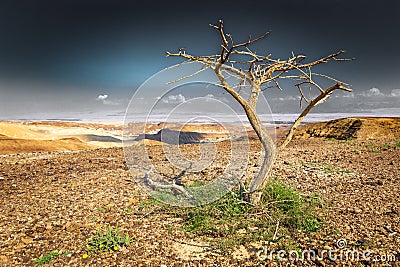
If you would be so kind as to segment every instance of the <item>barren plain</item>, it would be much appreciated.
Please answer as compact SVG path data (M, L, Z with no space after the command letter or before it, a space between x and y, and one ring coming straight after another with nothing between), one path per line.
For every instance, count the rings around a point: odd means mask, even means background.
M135 180L126 165L123 150L117 140L111 141L104 136L118 139L121 125L79 125L64 123L32 123L2 122L0 126L0 162L0 266L35 266L34 260L52 251L66 252L50 261L49 266L262 266L285 264L273 261L261 262L257 255L262 243L249 243L236 248L232 253L224 254L212 250L205 241L182 230L183 221L161 206L153 205L151 199L136 186ZM283 150L279 152L271 175L303 193L318 193L326 200L327 210L323 213L324 225L319 231L310 233L299 231L293 234L300 249L336 249L338 239L345 239L349 248L361 251L367 249L375 255L385 256L387 260L374 262L352 261L337 262L330 260L295 262L300 266L327 265L338 266L396 266L400 260L400 162L400 118L350 118L327 123L311 124L302 127L294 140ZM101 252L85 257L87 240L103 225L120 226L134 239L129 245L113 252ZM248 173L256 171L259 154L259 142L250 133L251 147ZM163 155L157 154L162 143L155 141L144 145L151 147L154 160L163 161ZM181 152L188 155L196 153L198 144L179 144ZM223 140L217 144L220 155L229 154L230 142ZM218 168L201 174L205 176L218 173ZM94 135L104 137L99 141L93 141ZM144 141L137 141L133 146L142 146ZM287 129L279 127L279 136ZM222 157L215 157L218 162L226 159ZM49 136L55 133L56 137L52 140ZM191 127L191 131L202 131ZM172 171L166 166L166 172Z

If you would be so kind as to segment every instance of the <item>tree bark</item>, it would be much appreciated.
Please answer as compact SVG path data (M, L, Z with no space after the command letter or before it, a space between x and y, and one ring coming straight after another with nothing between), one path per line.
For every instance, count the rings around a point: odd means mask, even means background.
M270 170L275 160L276 149L275 142L259 119L252 107L246 107L245 110L248 119L253 128L257 135L261 143L265 153L262 165L259 172L255 178L251 181L249 189L249 200L253 203L258 203L263 192L255 191L259 188L263 188L267 180L270 173Z
M226 81L220 70L222 64L218 63L215 67L214 70L222 85L226 91L232 95L238 102L243 108L250 123L252 127L256 133L261 143L265 153L262 165L259 172L256 177L252 179L249 188L248 197L246 197L246 200L255 203L259 201L262 193L256 191L261 185L261 189L265 183L268 179L269 171L273 164L275 159L276 149L275 143L273 139L269 134L264 126L261 122L256 112L256 107L257 101L245 101L236 91L232 89ZM260 91L260 84L253 84L253 88L252 93L257 92L257 96L256 100L258 99L258 95Z

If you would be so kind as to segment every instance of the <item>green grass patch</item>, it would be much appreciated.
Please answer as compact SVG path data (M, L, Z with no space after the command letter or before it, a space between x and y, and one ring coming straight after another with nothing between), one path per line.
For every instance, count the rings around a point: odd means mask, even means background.
M130 208L126 208L123 212L124 214L128 214L132 213L132 209Z
M223 253L229 253L235 247L254 241L271 241L278 225L279 236L274 242L283 246L295 247L295 243L291 236L295 229L311 232L319 230L322 226L322 222L318 215L323 206L321 197L317 195L304 195L278 180L270 180L263 190L261 200L258 204L253 204L245 202L237 192L231 191L219 200L207 205L193 208L179 208L169 207L167 211L182 219L182 230L188 233L192 237L194 236L203 238L213 247Z
M331 165L327 164L324 168L324 172L327 173L334 173L335 171Z
M129 245L132 240L127 233L122 233L124 229L117 227L113 228L112 226L105 226L98 230L96 234L89 238L85 247L88 253L89 254L94 252L98 252L117 251L122 247Z
M188 186L193 188L198 187L204 186L204 183L202 182L197 181L193 181L193 182L188 185Z
M97 208L98 211L103 212L108 212L114 207L111 205L108 205L104 206Z
M156 205L161 204L160 201L159 201L156 199L152 197L148 198L146 201L142 202L141 203L141 207L143 208L150 207Z
M352 146L357 145L357 142L352 139L354 138L351 138L346 140L340 141L341 144L354 145Z
M290 228L298 228L313 231L318 229L316 223L314 228L310 227L310 221L318 221L319 219L313 214L316 208L322 208L321 199L318 195L310 195L305 198L299 192L288 186L282 182L275 180L271 180L263 190L261 205L266 206L263 208L269 208L278 215L278 219L285 225Z
M395 143L394 145L386 144L386 143L382 145L383 148L388 149L393 149L391 148L396 149L398 147L400 147L400 142Z
M52 251L38 258L36 258L34 259L35 263L34 267L39 266L41 266L45 264L48 264L54 259L61 255L66 256L68 256L72 254L68 252L61 253L63 252L53 251Z

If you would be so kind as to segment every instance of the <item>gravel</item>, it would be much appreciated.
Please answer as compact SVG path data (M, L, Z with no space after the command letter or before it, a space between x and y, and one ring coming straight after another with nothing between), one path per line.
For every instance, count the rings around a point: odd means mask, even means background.
M207 249L207 245L181 231L180 221L172 215L151 206L142 205L149 199L139 189L125 163L122 148L109 148L84 151L54 152L5 155L0 157L0 266L34 266L33 259L52 251L71 252L67 256L61 255L52 261L49 266L184 266L211 266L253 266L260 263L255 253L261 248L254 244L248 244L231 255L222 255ZM394 145L399 140L347 141L316 139L295 140L284 150L279 153L271 175L282 180L304 193L318 193L327 200L328 208L325 215L325 224L321 231L309 234L300 231L296 234L300 249L337 248L336 240L345 239L349 248L361 251L367 249L375 255L395 255L399 261L400 235L399 179L400 175L399 148ZM83 260L86 241L103 224L122 227L134 238L131 244L117 252L97 253ZM252 152L249 172L255 171L260 153ZM323 260L316 262L304 262L304 264L334 265L338 262ZM190 152L195 145L182 145L184 153ZM162 162L162 155L156 151L151 155ZM219 156L216 167L227 158ZM253 151L257 151L258 143L252 142ZM229 145L221 146L222 151L229 151ZM342 263L350 266L356 263L350 261ZM210 172L202 172L206 177ZM376 262L383 265L389 262ZM213 173L220 173L214 168Z

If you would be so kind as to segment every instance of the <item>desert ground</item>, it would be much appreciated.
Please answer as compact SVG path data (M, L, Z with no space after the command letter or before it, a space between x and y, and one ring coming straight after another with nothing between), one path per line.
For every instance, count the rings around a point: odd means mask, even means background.
M0 266L35 266L34 260L52 251L57 251L61 253L51 261L47 266L279 266L286 262L262 261L256 255L264 243L250 242L239 246L229 253L221 253L208 246L207 240L182 230L183 220L163 206L156 205L148 195L141 191L127 165L121 145L121 133L122 125L56 122L0 122ZM349 118L334 121L303 125L290 145L278 153L271 177L278 179L305 194L316 193L323 197L327 207L323 213L323 227L316 232L293 231L293 237L300 249L335 249L339 239L345 240L349 249L367 250L386 259L379 261L335 261L329 260L296 262L292 264L302 266L396 266L400 260L400 165L399 161L400 141L400 118ZM113 252L98 252L85 257L87 240L103 225L120 226L132 237L132 243ZM219 155L215 158L217 167L201 174L206 180L208 175L219 173L219 167L229 153L231 144L218 129L208 125L202 130L200 125L187 127L184 131L204 133L202 137L216 141ZM148 147L152 157L162 172L165 156L160 151L163 144L160 140L143 138L130 142L129 146ZM260 145L254 134L249 132L251 146L248 172L251 176L259 166ZM196 158L199 144L187 143L178 145L183 154ZM278 142L287 129L284 125L276 129ZM154 135L163 125L150 126L148 133ZM165 172L171 172L170 168L165 165Z

